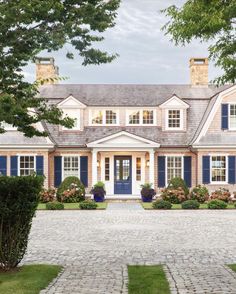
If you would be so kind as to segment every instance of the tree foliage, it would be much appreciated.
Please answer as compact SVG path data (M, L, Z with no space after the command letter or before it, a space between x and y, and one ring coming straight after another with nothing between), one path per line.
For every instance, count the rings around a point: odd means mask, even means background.
M67 127L73 127L74 120L67 118L63 119L61 111L54 106L48 107L44 99L36 99L34 98L37 93L38 83L32 85L24 81L24 77L21 68L34 59L37 54L43 50L54 51L61 49L66 44L71 44L73 51L77 51L83 60L83 65L107 63L111 61L117 56L106 53L94 48L94 42L99 42L103 40L102 32L115 25L115 19L120 0L49 0L45 1L37 0L20 0L14 1L10 0L0 1L0 94L0 122L4 122L12 125L29 137L36 136L46 136L46 133L35 129L36 122L45 121L55 124L60 124ZM67 52L67 58L74 58L74 52ZM4 126L0 124L0 133L4 133Z
M171 35L173 42L177 45L185 45L191 42L195 38L199 39L203 42L210 42L209 50L210 58L214 60L216 65L223 69L224 72L222 76L218 77L215 81L219 84L230 83L235 83L236 79L236 0L188 0L181 8L177 8L174 4L163 11L171 20L163 27L167 34Z

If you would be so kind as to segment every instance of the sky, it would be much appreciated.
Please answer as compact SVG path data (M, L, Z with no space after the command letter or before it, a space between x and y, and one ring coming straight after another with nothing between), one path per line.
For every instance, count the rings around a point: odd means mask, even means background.
M192 57L208 57L207 44L201 44L198 40L194 40L191 44L185 47L176 47L170 40L170 36L165 36L161 28L165 24L167 20L161 10L173 4L180 7L185 1L183 0L122 0L116 21L116 26L106 31L103 35L105 39L98 47L110 53L118 53L119 57L110 64L82 66L81 61L78 55L72 60L66 58L68 47L56 52L42 52L39 56L54 56L55 62L59 67L60 75L68 80L60 83L105 84L187 84L190 82L189 67L189 59ZM30 64L23 69L26 80L32 82L35 78L35 64ZM210 64L209 73L209 79L212 80L221 73L211 62Z

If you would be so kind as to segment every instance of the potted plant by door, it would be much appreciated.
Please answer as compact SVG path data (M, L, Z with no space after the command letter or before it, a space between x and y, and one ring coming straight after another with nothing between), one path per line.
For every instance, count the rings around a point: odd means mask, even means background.
M96 183L93 187L91 191L92 195L93 193L94 199L97 202L102 202L104 201L104 197L106 193L105 188L105 184L102 182L100 181Z
M142 201L145 202L152 202L153 197L157 194L156 193L154 189L152 188L152 184L150 183L146 183L142 185L141 186L141 193Z

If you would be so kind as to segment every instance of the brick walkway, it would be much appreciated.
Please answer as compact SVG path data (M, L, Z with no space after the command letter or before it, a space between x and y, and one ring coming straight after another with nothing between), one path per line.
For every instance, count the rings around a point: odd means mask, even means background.
M127 264L165 264L165 269L173 293L186 294L195 293L236 294L236 274L224 266L225 264L236 263L236 211L232 210L222 211L147 211L140 209L113 209L105 211L40 211L34 220L28 250L24 263L45 263L60 264L64 266L64 270L57 280L41 293L60 294L94 294L127 293Z

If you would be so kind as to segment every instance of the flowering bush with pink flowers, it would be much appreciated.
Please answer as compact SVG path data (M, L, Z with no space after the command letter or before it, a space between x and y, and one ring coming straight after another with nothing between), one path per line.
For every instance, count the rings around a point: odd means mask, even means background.
M40 194L40 202L43 203L53 202L56 198L56 189L52 187L48 189L43 189Z
M231 194L228 189L222 188L220 188L215 191L211 193L210 199L213 200L215 199L224 201L225 202L229 202L231 198Z
M187 197L189 196L185 195L185 192L183 188L180 187L176 189L171 189L167 188L162 190L161 197L163 200L168 201L174 204L178 204L183 202L188 199Z
M72 183L69 188L62 193L61 198L61 202L68 203L73 203L80 202L85 200L85 197L81 192L77 184Z

